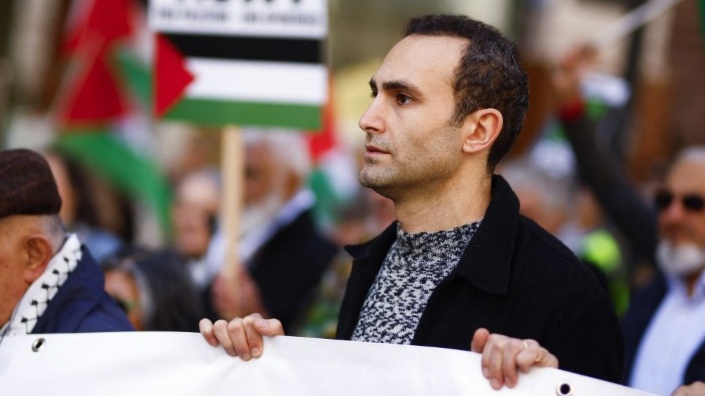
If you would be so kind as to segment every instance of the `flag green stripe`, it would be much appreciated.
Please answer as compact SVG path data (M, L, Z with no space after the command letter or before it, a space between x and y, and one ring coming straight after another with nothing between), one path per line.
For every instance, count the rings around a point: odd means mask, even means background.
M147 65L143 64L137 57L126 49L120 49L116 55L117 64L119 65L119 71L123 79L122 81L135 93L142 104L147 108L151 108L152 98L152 75Z
M264 126L318 130L321 126L321 107L313 105L261 103L186 98L174 106L166 115L166 119L187 121L202 125L215 126L233 125L244 126Z

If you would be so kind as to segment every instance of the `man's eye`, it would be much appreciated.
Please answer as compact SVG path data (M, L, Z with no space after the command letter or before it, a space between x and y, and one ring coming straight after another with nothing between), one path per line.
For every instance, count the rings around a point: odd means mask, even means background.
M376 91L372 91L371 93L371 97L373 98L377 97L378 92Z
M403 105L409 104L412 100L411 97L408 96L403 94L398 94L396 98L398 104Z

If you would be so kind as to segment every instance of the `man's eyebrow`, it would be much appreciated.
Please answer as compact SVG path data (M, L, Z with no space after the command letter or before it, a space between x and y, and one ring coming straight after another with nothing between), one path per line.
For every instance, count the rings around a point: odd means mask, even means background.
M382 89L387 90L402 90L407 92L415 96L420 96L420 92L419 88L415 85L407 81L403 80L394 80L390 81L386 81L382 83ZM377 90L377 83L373 78L369 80L369 84L372 90Z

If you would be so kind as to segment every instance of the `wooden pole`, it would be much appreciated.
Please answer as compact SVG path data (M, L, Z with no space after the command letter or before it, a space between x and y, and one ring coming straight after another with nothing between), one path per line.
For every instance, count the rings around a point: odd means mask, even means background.
M221 273L227 284L235 287L239 285L239 274L238 243L240 232L240 221L242 206L242 197L244 170L244 146L242 132L237 126L227 126L223 132L222 158L223 186L222 200L221 204L223 227L225 239L225 261Z

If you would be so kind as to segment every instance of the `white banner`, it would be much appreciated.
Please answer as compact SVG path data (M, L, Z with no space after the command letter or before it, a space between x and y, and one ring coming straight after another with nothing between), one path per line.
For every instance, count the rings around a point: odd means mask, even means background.
M488 381L481 375L480 355L471 352L434 348L288 337L267 338L263 357L247 362L228 356L221 347L211 347L196 333L127 332L121 333L65 334L18 336L6 337L0 345L0 396L67 395L307 395L359 396L364 395L476 395L515 395L632 396L648 394L618 385L555 369L533 369L528 375L521 375L515 389L492 390Z

